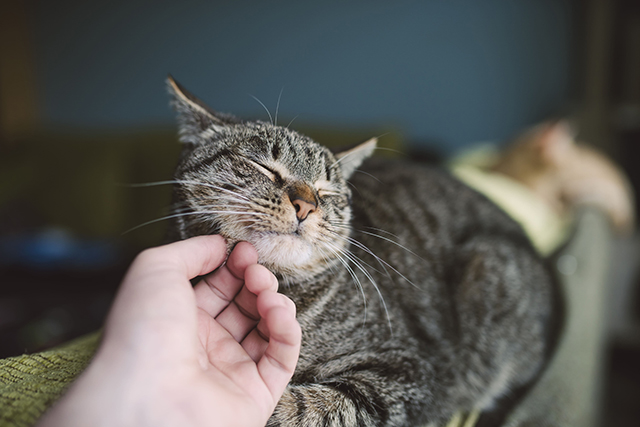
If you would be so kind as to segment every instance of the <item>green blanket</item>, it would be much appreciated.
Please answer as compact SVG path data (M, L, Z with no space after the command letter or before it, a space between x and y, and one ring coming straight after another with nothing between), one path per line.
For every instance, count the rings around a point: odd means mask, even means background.
M0 427L14 427L31 426L54 401L58 399L68 386L84 369L90 361L97 347L100 337L100 332L95 332L54 349L30 355L24 355L0 360Z

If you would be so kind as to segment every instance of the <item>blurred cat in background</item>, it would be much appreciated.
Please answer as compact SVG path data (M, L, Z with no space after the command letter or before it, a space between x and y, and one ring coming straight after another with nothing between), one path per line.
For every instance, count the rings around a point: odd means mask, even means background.
M574 211L582 205L596 206L608 216L615 232L622 236L632 234L636 218L633 190L623 171L611 160L597 150L576 142L572 128L566 121L547 121L527 129L517 136L506 148L502 149L493 144L479 144L453 158L448 165L455 176L493 201L521 225L540 254L548 257L565 243L570 236Z
M504 152L490 169L522 183L532 190L560 215L565 215L578 205L593 205L603 210L609 217L616 231L620 234L628 234L634 229L635 217L633 192L629 182L621 169L603 154L593 148L577 143L574 138L574 131L566 120L542 123L525 131Z

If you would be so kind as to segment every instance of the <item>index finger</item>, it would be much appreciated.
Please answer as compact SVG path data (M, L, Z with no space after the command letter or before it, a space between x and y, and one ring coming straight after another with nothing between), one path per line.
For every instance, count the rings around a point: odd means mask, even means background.
M246 242L239 242L229 256L226 265L213 273L203 278L194 288L198 307L204 310L211 316L215 318L231 303L241 290L245 281L245 270L251 265L257 263L258 257L257 253L253 246Z
M219 267L227 257L226 242L222 236L216 235L199 236L157 247L145 250L135 260L130 270L140 269L169 270L182 275L188 279L207 274Z
M220 266L224 261L227 255L227 246L223 236L201 236L146 250L136 257L124 278L111 311L130 311L132 315L145 316L147 307L149 313L164 315L172 312L179 313L195 309L193 293L189 279L209 272ZM163 303L171 300L170 304Z
M105 336L127 338L137 329L130 326L158 322L170 325L177 334L185 335L185 340L191 339L181 331L188 330L196 330L196 309L195 298L189 279L209 272L220 266L226 257L226 241L220 236L201 236L145 250L135 259L125 276L117 294L106 323Z

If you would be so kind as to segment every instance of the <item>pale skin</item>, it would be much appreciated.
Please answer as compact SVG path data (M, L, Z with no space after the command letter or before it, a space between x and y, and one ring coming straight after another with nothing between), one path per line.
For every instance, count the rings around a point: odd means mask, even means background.
M238 243L226 261L226 243L221 236L202 236L145 251L137 257L124 278L105 325L103 340L91 364L63 397L39 422L40 427L69 426L264 426L293 374L300 348L301 332L295 317L295 307L292 301L277 292L278 281L267 269L257 263L256 250L246 242ZM201 275L207 275L193 288L188 280Z

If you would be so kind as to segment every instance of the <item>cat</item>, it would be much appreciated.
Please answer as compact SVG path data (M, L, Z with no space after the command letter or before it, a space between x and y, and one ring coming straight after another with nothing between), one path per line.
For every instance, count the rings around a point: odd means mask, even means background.
M231 115L215 112L169 77L168 85L178 120L183 149L175 172L174 201L179 208L171 226L174 240L204 234L222 234L231 248L240 240L254 244L261 262L279 278L280 291L295 301L304 338L296 371L269 421L267 426L410 426L443 425L458 412L489 411L513 391L530 383L539 373L551 351L557 298L554 279L519 226L494 204L444 171L405 161L380 160L370 157L376 146L375 139L335 154L297 131L260 121L243 121Z
M526 185L560 216L569 214L579 205L592 205L598 207L610 218L614 231L621 235L627 235L633 232L635 224L635 205L632 187L622 170L603 154L593 148L575 142L575 132L567 120L555 120L541 123L522 132L496 160L489 170L505 175Z

